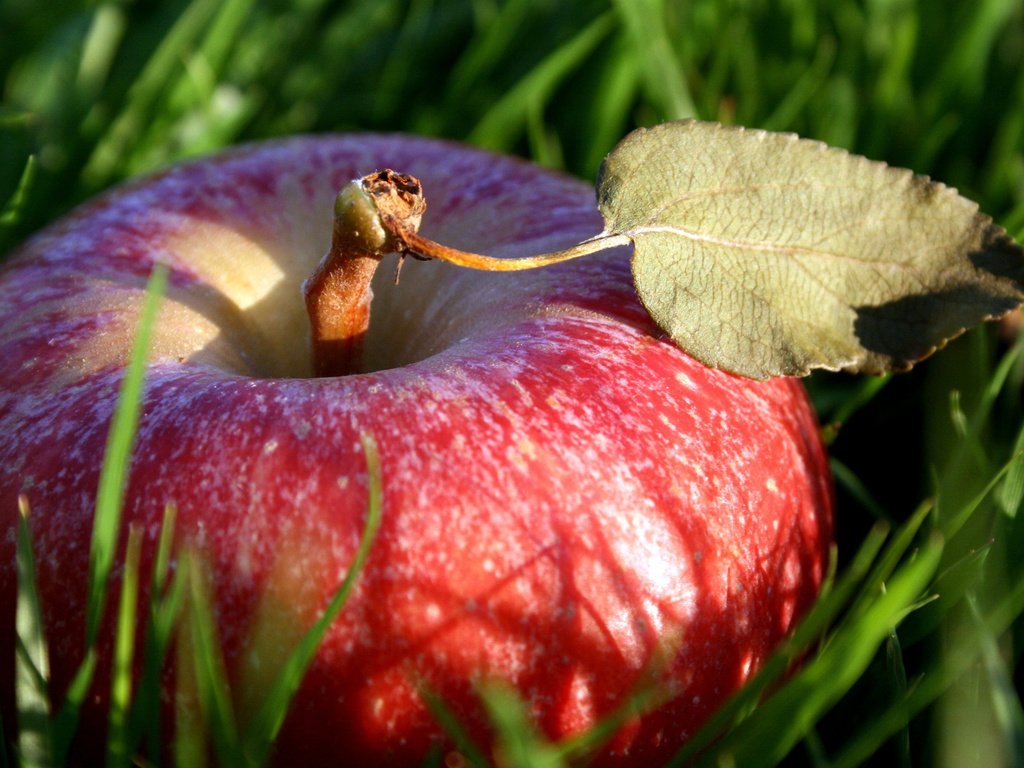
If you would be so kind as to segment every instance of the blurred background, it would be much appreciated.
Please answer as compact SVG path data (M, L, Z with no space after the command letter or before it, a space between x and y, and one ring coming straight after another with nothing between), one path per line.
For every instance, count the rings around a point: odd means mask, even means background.
M241 142L303 132L397 131L447 137L533 160L591 180L603 156L632 128L686 116L799 133L942 180L970 197L1020 241L1024 235L1024 2L1020 0L486 0L280 0L144 0L113 2L0 0L0 254L95 192L171 162ZM1024 533L1017 524L1024 474L1013 460L1024 446L1020 392L1024 378L1014 324L1006 322L969 333L908 375L867 379L833 375L813 376L808 383L831 444L839 501L840 574L876 523L900 527L925 499L934 503L916 540L935 530L949 535L942 568L852 680L822 682L834 686L786 760L791 764L846 765L870 758L880 765L1024 765L1024 721L1018 692L1020 645L1013 627L1024 607ZM969 661L953 669L949 656L961 633L974 631ZM845 636L839 618L821 643ZM896 559L912 563L913 545ZM967 524L946 526L963 511ZM938 679L933 694L917 695Z
M603 156L630 128L676 118L693 117L801 133L940 178L986 204L987 210L1014 230L1024 226L1024 124L1024 24L1020 0L834 0L824 3L807 0L357 0L341 3L318 0L146 0L110 2L0 1L0 69L4 105L0 117L0 201L13 193L29 154L38 160L19 234L99 188L174 160L242 141L300 132L374 130L439 135L526 156L589 179Z

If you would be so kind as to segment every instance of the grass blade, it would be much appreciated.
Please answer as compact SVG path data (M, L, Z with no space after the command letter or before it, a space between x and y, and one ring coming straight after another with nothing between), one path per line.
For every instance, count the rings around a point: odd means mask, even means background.
M1003 751L1006 756L1020 756L1024 747L1024 711L1014 683L1012 671L1001 649L998 636L989 632L980 634L980 651L985 673L989 681L988 692L990 697L989 710L993 720L992 727L1001 737ZM984 619L980 614L975 599L970 599L970 606L979 625L985 627Z
M220 766L244 765L223 659L221 653L209 590L209 576L198 553L191 551L185 554L185 571L187 609L184 626L179 628L178 661L178 675L186 680L186 692L191 695L201 717L198 734L193 734L185 741L191 750L182 762L182 754L178 755L179 765L194 765L193 761L205 756L207 736L213 744ZM192 723L195 711L185 716Z
M556 744L559 757L570 764L585 763L589 755L595 754L617 734L628 722L653 711L671 699L668 688L664 684L662 674L678 650L678 642L665 642L631 691L620 704L585 731L563 739Z
M907 554L924 522L932 512L933 504L928 500L921 504L904 524L895 532L871 573L865 581L860 593L849 612L850 617L854 618L871 609L878 596L886 590L886 582L898 566L901 559Z
M191 604L184 606L176 637L175 649L176 657L176 668L174 697L175 707L175 729L173 741L174 765L180 768L206 768L208 753L208 735L201 704L195 658L196 650L190 629L191 617ZM190 552L186 551L179 561L176 578L185 586L185 599L189 600L191 560Z
M558 749L547 741L537 732L525 703L514 690L505 684L497 681L490 681L480 686L478 690L492 724L496 731L496 762L505 768L562 768L566 765L561 758Z
M1011 519L1015 518L1024 499L1024 462L1017 460L1013 461L997 494L997 502L1002 513ZM1020 429L1013 447L1013 457L1018 458L1024 454L1024 429Z
M158 43L123 99L120 111L98 139L82 172L82 178L90 188L102 186L113 178L124 173L134 154L157 104L175 84L182 68L181 53L197 47L204 32L214 20L219 4L211 0L193 0L181 12L177 20Z
M696 116L696 109L686 81L683 69L673 53L664 21L664 3L659 0L617 0L614 4L632 39L634 49L640 52L646 86L653 102L657 104L664 119L678 119Z
M37 584L35 563L28 524L29 507L26 498L20 496L16 548L16 565L18 580L16 616L15 698L17 711L19 764L25 768L42 768L55 765L55 754L50 719L49 682L49 660L46 646Z
M86 654L65 694L64 699L55 717L53 731L58 766L66 763L72 739L77 729L78 715L82 704L85 700L92 682L98 660L96 647L86 649Z
M997 489L1005 477L1016 467L1024 461L1024 455L1017 453L1012 456L993 476L988 482L974 497L970 499L958 510L953 514L949 515L942 526L942 532L951 539L964 527L993 491Z
M31 187L34 182L38 172L38 163L34 155L29 155L16 188L0 212L0 230L13 227L19 222L22 211L25 205Z
M86 622L86 646L91 648L95 644L105 603L107 584L116 549L128 467L141 405L141 395L150 338L160 300L165 292L167 280L167 268L158 264L154 269L148 286L137 333L111 424L97 495L95 520L91 545Z
M833 587L826 585L814 606L797 627L791 638L772 654L754 678L728 700L680 750L670 762L671 766L689 765L712 742L754 708L764 693L783 676L792 663L816 641L856 595L874 566L888 534L888 526L879 522L869 533L849 565Z
M828 462L837 485L845 489L858 504L874 518L879 521L892 522L891 517L887 512L875 499L870 490L850 468L837 459L831 458Z
M908 689L908 684L904 657L898 633L894 630L885 644L885 652L886 670L890 680L894 681L898 695L905 696ZM910 768L913 764L911 753L909 728L905 725L899 732L897 745L899 764L898 768Z
M819 42L815 56L802 75L798 78L789 91L776 105L772 113L761 122L760 127L769 130L778 131L791 130L799 115L803 113L808 102L825 86L836 56L836 43L830 38L824 38Z
M587 121L591 127L583 141L574 142L577 154L585 178L595 178L600 164L604 157L628 129L631 109L636 100L641 84L641 67L634 57L630 39L624 31L620 31L603 49L603 57L594 63L595 77L601 95L600 99L589 100L585 107Z
M836 633L831 642L780 690L698 761L697 765L711 765L721 761L746 767L774 765L781 760L835 702L842 691L848 690L865 670L879 648L911 606L915 604L932 577L939 563L943 547L941 536L933 535L913 560L900 569L888 583L885 593L878 597L841 631Z
M118 768L128 765L130 756L129 725L129 712L131 701L139 575L139 564L141 549L141 535L139 529L133 526L129 530L117 620L112 673L110 706L108 714L108 730L107 768Z
M497 150L506 147L524 130L531 106L547 102L555 88L594 51L613 29L613 17L609 14L603 14L589 24L574 37L542 61L515 86L511 89L485 113L469 136L469 142Z
M992 639L1003 635L1024 612L1024 582L1018 582L994 608L978 619L970 629L955 640L946 651L943 662L911 686L905 699L894 702L877 714L849 740L840 754L832 764L833 768L852 768L864 764L883 741L906 726L912 717L937 699L954 684L985 651Z
M365 565L381 522L382 488L381 470L377 445L371 434L363 434L361 438L368 474L368 495L366 520L361 538L351 566L321 617L304 635L279 672L264 701L246 730L244 743L247 757L255 766L266 763L272 745L283 724L291 701L325 634L342 609Z
M167 269L158 264L154 269L148 285L136 337L111 424L98 490L90 554L90 567L87 588L85 657L72 680L55 720L56 750L59 763L63 763L77 726L79 712L91 685L96 664L96 644L106 599L109 578L119 537L120 521L128 462L138 420L148 344L160 300L166 288Z
M151 580L149 603L149 621L144 642L142 669L137 693L132 711L131 742L133 750L142 744L151 762L159 764L161 753L161 673L170 645L172 633L182 605L185 583L178 570L169 585L170 562L174 533L175 509L169 505L165 510Z
M448 735L454 744L456 749L468 765L478 768L487 768L492 764L475 743L459 719L438 694L425 685L420 684L418 692L421 699L431 713L434 719Z
M533 0L510 0L494 9L494 16L479 28L479 34L472 38L456 63L452 66L446 88L453 96L464 98L481 76L491 74L502 65L504 59L517 53L515 47L518 38L523 32L524 22L530 18Z

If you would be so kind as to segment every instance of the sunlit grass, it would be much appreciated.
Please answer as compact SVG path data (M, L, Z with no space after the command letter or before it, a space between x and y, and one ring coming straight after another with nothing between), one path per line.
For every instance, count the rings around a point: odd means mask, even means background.
M550 3L515 0L255 3L250 0L171 0L135 4L0 0L0 252L102 188L178 159L246 140L305 131L402 130L463 139L592 178L602 157L631 127L686 115L803 133L932 176L960 189L1018 238L1024 237L1024 9L1014 0L728 4L716 0ZM1024 715L1015 686L1024 600L1024 479L1021 345L989 329L970 333L912 373L879 380L817 375L808 384L829 440L838 486L839 538L834 579L806 621L754 679L684 749L678 759L736 765L1007 764L1024 761ZM119 628L111 692L109 763L122 765L134 754L161 755L160 669L175 652L197 664L182 683L196 708L179 715L181 763L205 760L209 744L224 764L258 764L268 757L288 704L321 634L344 602L344 586L300 645L265 706L251 723L237 723L224 685L201 560L173 550L174 510L168 510L151 574L139 572L121 534L120 506L143 379L140 338L108 450L90 567L84 662L61 702L50 699L45 637L33 577L31 496L24 500L17 535L17 721L0 723L7 747L0 765L63 765L98 662L93 649L102 616L111 611ZM510 764L556 764L583 758L606 737L601 728L567 744L547 745L506 690L483 692ZM127 554L116 605L107 605L111 567ZM463 744L470 762L487 763L493 745ZM435 714L457 738L460 724L425 692ZM368 546L381 504L371 496L363 545ZM143 671L133 687L125 671L134 659ZM149 594L148 605L132 601L133 590ZM205 650L191 657L175 641ZM637 707L658 699L638 691ZM130 629L145 624L139 645ZM367 442L371 479L375 453Z

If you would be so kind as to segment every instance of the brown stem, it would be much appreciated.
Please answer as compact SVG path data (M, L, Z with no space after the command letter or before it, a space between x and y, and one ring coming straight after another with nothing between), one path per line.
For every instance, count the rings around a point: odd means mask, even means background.
M381 259L380 255L361 249L338 247L343 241L337 234L339 226L336 221L331 251L304 286L305 301L310 321L313 344L312 355L314 375L318 377L339 376L358 371L361 358L363 343L369 322L372 293L370 285Z
M437 259L458 266L487 271L508 272L525 270L552 265L610 248L633 242L629 236L616 234L602 234L584 241L564 250L532 256L516 258L499 258L460 250L434 242L416 233L401 233L399 236L408 251L424 257Z
M371 282L383 256L388 253L433 258L464 267L490 271L516 271L550 265L630 242L629 236L605 233L562 251L516 259L502 259L463 251L439 244L418 234L419 223L426 206L419 180L385 169L349 183L337 196L331 247L303 288L311 330L313 371L319 377L343 375L359 371L363 344L369 323L372 295Z
M389 212L402 218L406 226L413 231L417 230L424 205L418 181L388 171L351 182L336 197L331 246L312 275L302 286L311 329L312 361L314 376L321 377L343 375L359 371L363 342L368 328L372 296L371 281L384 254L399 248L382 226L380 209L382 202L374 197L391 197Z

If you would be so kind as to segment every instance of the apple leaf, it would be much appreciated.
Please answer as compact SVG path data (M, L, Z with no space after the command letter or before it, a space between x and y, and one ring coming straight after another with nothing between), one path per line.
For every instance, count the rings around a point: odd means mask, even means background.
M607 235L625 235L634 242L633 273L639 297L657 324L683 349L709 366L755 378L806 374L815 368L872 373L906 369L969 327L1012 311L1024 300L1024 252L997 225L952 189L921 176L795 136L686 120L632 132L604 160L596 188Z

